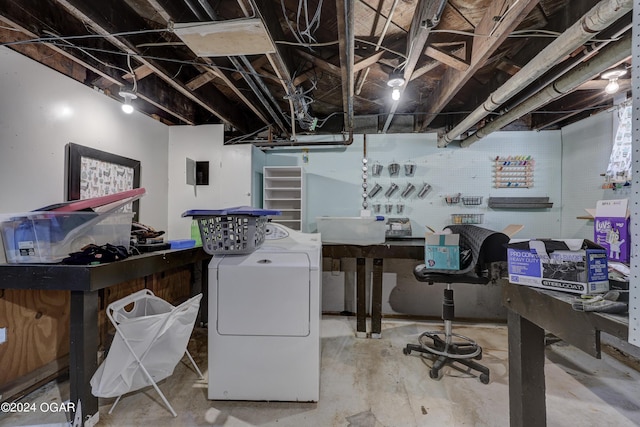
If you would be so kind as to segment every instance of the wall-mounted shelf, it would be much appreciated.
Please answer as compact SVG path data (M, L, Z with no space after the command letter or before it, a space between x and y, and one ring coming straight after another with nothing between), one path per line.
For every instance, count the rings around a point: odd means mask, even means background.
M549 197L489 197L488 203L488 207L495 209L544 209L553 207L553 203L549 201Z
M497 157L493 160L494 178L494 188L529 188L533 187L533 174L534 162L531 156L521 156Z
M281 215L272 217L272 222L277 222L296 230L304 230L304 208L305 204L304 175L304 170L300 167L288 167L266 166L263 171L264 172L263 195L263 207L266 209L272 209L281 211Z

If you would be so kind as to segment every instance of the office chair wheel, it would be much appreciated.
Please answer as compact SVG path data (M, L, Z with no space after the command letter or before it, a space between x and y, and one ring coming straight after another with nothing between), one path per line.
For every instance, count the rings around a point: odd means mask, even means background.
M440 369L432 368L429 371L429 375L431 379L440 379L442 376L442 372Z
M480 381L484 384L488 384L490 380L489 375L487 374L482 373L479 377Z
M482 352L482 348L479 348L480 351L478 355L473 358L477 360L482 360L483 355Z

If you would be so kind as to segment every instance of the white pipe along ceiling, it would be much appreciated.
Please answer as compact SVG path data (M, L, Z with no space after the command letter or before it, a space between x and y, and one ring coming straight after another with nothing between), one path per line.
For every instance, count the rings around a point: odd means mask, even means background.
M603 0L594 7L550 44L528 63L517 73L503 85L489 96L485 101L462 121L447 133L438 138L438 147L444 147L464 133L477 123L538 78L600 32L608 27L633 9L633 0Z
M125 101L120 93L132 93L131 105L135 110L169 126L223 124L225 144L252 144L262 146L351 145L354 133L438 133L437 145L441 147L466 137L515 107L576 67L599 56L609 41L618 40L632 20L633 0L161 0L111 0L102 3L79 0L0 0L0 45L39 62L121 103ZM614 96L603 91L605 80L599 76L541 109L534 109L510 122L503 130L558 129L613 106ZM631 91L627 77L620 80L622 90Z

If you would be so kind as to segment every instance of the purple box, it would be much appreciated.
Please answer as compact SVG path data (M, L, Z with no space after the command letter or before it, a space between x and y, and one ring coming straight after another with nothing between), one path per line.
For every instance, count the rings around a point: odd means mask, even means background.
M629 224L628 199L620 199L618 200L602 200L597 202L596 211L594 222L594 242L606 249L609 261L628 263L630 260L631 237Z

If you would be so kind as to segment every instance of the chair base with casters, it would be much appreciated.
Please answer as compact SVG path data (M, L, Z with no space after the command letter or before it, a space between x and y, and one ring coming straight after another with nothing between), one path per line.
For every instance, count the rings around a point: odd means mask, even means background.
M460 250L471 252L471 261L460 270L436 270L427 268L423 263L414 268L414 275L418 281L430 283L446 283L447 287L444 290L442 317L444 321L444 329L424 332L418 337L418 344L407 344L403 349L403 353L407 355L416 352L432 356L434 362L429 372L429 376L433 379L441 378L441 371L444 366L455 363L465 366L470 370L479 372L479 379L484 384L488 384L490 380L490 371L486 366L479 364L476 360L482 360L482 347L471 338L452 332L452 323L455 317L453 283L461 283L485 285L496 280L501 273L501 269L495 267L506 262L506 245L509 239L505 234L470 225L453 225L448 227L452 232L460 235Z
M434 362L429 371L430 378L437 379L441 377L441 369L447 365L455 362L465 366L470 369L480 372L479 380L484 384L488 384L490 380L490 370L486 367L473 360L482 360L482 348L471 338L452 332L452 320L454 316L453 291L449 285L444 291L443 318L445 323L444 330L427 331L422 333L418 339L419 344L407 344L403 350L404 355L409 355L412 351L435 356Z

